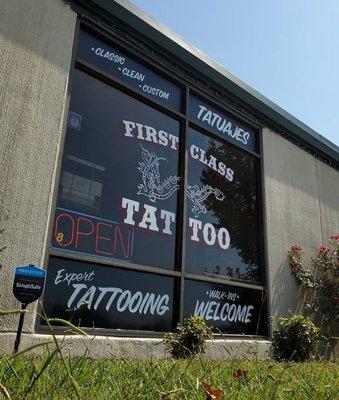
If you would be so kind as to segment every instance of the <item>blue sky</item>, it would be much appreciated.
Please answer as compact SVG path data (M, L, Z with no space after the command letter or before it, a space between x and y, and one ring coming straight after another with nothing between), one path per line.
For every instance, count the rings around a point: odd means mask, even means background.
M131 0L135 5L162 23L207 54L248 84L337 145L339 145L339 0L172 0Z

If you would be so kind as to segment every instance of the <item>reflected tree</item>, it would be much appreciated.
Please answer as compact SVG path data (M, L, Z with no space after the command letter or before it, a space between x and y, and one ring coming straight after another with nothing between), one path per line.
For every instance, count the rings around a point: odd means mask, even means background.
M208 211L212 212L219 221L217 227L226 227L230 233L231 239L231 247L236 249L244 264L246 264L246 271L241 273L240 269L233 266L224 266L227 273L232 277L240 279L259 281L259 219L258 217L256 187L257 189L256 175L256 161L254 157L241 151L233 149L210 139L208 148L206 152L207 160L211 155L223 163L234 171L233 181L229 182L219 174L208 168L204 169L200 178L202 184L211 186L220 190L225 195L225 199L222 203L213 196L208 197L204 203Z

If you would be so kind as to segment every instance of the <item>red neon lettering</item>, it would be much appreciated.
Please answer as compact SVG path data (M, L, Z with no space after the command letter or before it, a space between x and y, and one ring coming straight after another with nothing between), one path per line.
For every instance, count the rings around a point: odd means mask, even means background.
M131 246L131 233L130 229L128 232L127 245L127 250L126 250L122 235L121 230L119 226L116 226L115 231L114 251L114 253L116 253L117 245L117 238L119 233L121 243L125 257L125 258L129 258L130 254Z
M99 232L100 226L106 226L111 228L113 226L110 224L105 223L101 222L99 222L97 223L96 232L95 247L95 251L98 253L109 255L113 255L114 253L107 252L100 250L99 251L98 244L99 240L102 240L111 242L111 239L107 237L103 236L99 236Z
M75 225L73 217L69 214L65 213L63 213L59 215L58 216L55 220L55 226L54 237L56 238L59 233L61 232L59 229L59 220L64 217L66 217L70 219L72 224L71 234L71 238L69 242L67 243L58 243L59 245L64 246L68 246L73 242L74 236L74 225Z
M77 221L76 232L76 237L75 248L78 248L79 236L89 236L93 234L94 230L94 225L92 221L86 218L80 217L79 217ZM80 225L81 221L87 222L89 223L91 227L91 231L89 232L84 231L80 231Z

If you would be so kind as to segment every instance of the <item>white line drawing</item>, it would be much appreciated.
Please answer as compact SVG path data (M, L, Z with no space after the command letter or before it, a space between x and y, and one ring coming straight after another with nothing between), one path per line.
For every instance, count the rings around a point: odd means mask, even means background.
M180 177L174 176L170 176L162 182L161 181L159 166L159 160L167 161L167 159L163 157L158 157L156 153L152 153L140 145L142 152L142 162L139 162L138 170L142 173L142 183L137 186L138 190L137 194L147 196L153 204L158 200L165 200L169 198L173 193L179 189L179 183Z
M204 200L212 194L214 194L216 200L223 201L226 196L218 189L212 187L208 185L205 185L200 188L196 185L193 186L187 185L187 195L193 203L192 211L195 217L198 217L200 213L206 214L207 211L205 206L201 204Z

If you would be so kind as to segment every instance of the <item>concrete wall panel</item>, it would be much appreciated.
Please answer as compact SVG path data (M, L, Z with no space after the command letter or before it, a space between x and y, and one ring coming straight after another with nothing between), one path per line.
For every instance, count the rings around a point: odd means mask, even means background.
M143 359L147 358L156 359L162 359L170 356L165 351L162 340L158 338L125 338L121 337L87 336L88 337L70 335L64 336L61 335L56 338L63 344L63 354L66 356L75 356L82 357L85 353L89 357L101 358L134 359ZM231 340L219 339L215 339L207 342L206 352L201 356L205 359L249 359L262 360L268 358L270 354L270 342L265 340L247 340L235 339ZM21 349L25 349L31 346L39 346L30 351L30 354L41 355L46 350L45 346L40 346L44 343L48 342L51 350L54 346L53 340L50 335L32 334L23 334L21 346ZM12 350L12 345L15 339L14 333L5 335L0 333L0 354L10 354Z
M264 167L264 179L266 208L265 213L267 234L268 272L270 288L271 315L283 315L289 312L296 312L302 310L302 295L288 266L287 251L294 243L302 245L306 262L314 255L322 241L320 210L318 195L318 185L317 162L314 157L270 130L264 128L263 137Z
M13 271L16 265L31 263L42 264L44 259L48 221L50 216L52 196L56 174L56 167L59 154L66 103L68 82L76 16L62 0L32 0L28 1L14 0L0 0L0 128L0 227L6 230L1 242L8 247L1 256L2 269L0 273L0 309L13 309L19 306L12 294ZM0 330L16 330L18 315L0 319ZM32 331L34 324L34 312L30 312L26 319L25 330ZM34 306L29 306L30 311L34 310Z
M322 239L324 244L328 244L329 238L334 234L339 232L339 172L330 167L317 159L316 164L318 187L320 215L321 219L322 233Z

